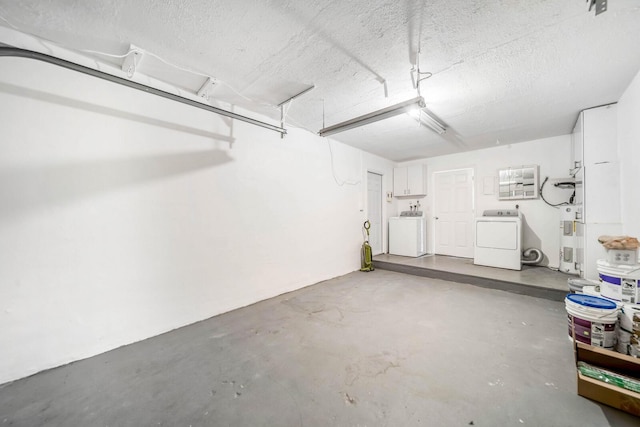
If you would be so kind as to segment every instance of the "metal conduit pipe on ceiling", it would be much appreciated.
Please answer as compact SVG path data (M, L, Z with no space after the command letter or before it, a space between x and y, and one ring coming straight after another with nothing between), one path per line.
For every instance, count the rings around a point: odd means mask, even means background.
M0 57L16 57L37 60L95 77L131 88L158 96L207 111L254 125L278 132L283 136L287 133L286 129L248 117L183 97L113 75L52 56L29 50L11 47L4 47L0 46Z

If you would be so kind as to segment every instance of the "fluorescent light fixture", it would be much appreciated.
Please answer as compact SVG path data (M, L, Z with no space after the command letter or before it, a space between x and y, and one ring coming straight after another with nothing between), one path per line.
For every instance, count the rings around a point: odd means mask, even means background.
M424 100L421 96L416 98L397 104L385 108L368 114L363 115L347 121L321 129L318 133L321 137L325 137L344 131L382 120L415 110L417 108L421 108L425 106Z
M426 126L435 132L441 135L447 131L446 126L439 122L439 121L424 110L421 109L414 113L412 111L411 116L413 117L421 123L421 124Z

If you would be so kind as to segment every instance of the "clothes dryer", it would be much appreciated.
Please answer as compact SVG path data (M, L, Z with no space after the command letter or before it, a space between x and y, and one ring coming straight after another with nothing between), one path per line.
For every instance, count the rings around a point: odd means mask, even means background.
M475 218L475 233L474 264L516 270L521 270L522 236L522 221L520 212L516 210L485 210L482 217Z

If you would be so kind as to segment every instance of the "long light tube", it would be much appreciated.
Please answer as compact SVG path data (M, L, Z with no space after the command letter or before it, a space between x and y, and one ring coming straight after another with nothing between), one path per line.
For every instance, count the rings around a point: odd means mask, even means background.
M23 49L3 46L0 45L0 57L15 57L24 58L41 61L64 68L102 79L134 89L175 101L217 114L275 131L283 135L287 133L286 129L229 111L206 104L149 86L130 80L106 73L102 71L84 66L42 53Z
M441 123L436 119L425 111L421 109L416 115L417 120L422 124L426 126L435 132L441 135L447 131L446 126Z
M414 110L417 108L423 108L425 105L423 97L416 97L416 98L397 104L355 118L347 121L343 122L321 129L318 133L321 137L325 137L344 131L382 120Z

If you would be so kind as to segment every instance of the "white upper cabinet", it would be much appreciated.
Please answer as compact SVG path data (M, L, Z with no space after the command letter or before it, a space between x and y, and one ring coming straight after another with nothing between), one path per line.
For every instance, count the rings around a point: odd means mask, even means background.
M393 187L394 191L393 192L395 197L403 196L407 195L408 179L408 171L406 167L399 168L394 168L393 173Z
M584 165L590 165L614 162L618 162L617 137L617 118L616 114L617 108L615 104L586 110L583 111L583 151Z
M426 166L422 165L415 165L407 168L407 186L410 195L426 195Z
M616 104L585 110L581 112L573 132L572 147L573 165L576 181L576 194L575 203L583 205L583 221L587 223L616 223L621 221L620 182L619 162L617 144L617 127Z
M405 167L394 168L394 196L399 197L405 196L410 197L425 196L427 193L427 187L426 182L427 174L425 165L414 165Z

